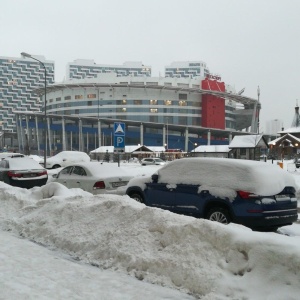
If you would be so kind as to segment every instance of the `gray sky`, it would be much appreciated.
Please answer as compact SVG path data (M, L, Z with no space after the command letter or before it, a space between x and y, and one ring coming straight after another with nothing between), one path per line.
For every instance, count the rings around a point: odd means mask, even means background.
M164 67L174 61L202 60L206 62L211 72L220 74L224 82L233 85L238 91L245 87L244 96L257 98L257 87L260 86L260 99L262 104L260 131L265 131L266 121L276 119L282 120L284 127L289 129L293 119L296 100L300 98L299 90L300 50L300 0L294 0L169 0L83 0L0 0L0 56L20 57L22 51L32 54L44 55L46 59L55 61L56 81L60 81L65 77L66 64L76 59L94 59L97 64L122 64L126 61L141 61L146 65L152 65L152 75L157 76L164 73Z

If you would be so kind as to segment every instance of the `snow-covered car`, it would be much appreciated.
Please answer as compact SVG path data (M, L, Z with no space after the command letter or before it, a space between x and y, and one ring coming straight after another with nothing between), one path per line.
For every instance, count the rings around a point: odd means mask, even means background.
M150 178L133 178L127 186L126 194L138 201L150 206L157 207L179 213L220 222L226 224L231 222L238 223L257 230L266 229L274 230L281 226L289 225L297 221L297 199L295 195L297 186L293 176L276 165L269 164L264 162L244 160L215 158L183 158L169 163L161 168Z
M90 159L89 155L84 152L78 151L63 151L53 156L46 159L46 169L53 169L63 167L65 167L74 163L86 162L90 162L91 159ZM43 166L44 166L44 160L39 163Z
M165 161L159 158L145 158L141 160L141 164L142 166L151 165L164 165L165 163Z
M80 188L84 190L93 194L99 194L115 190L120 187L125 186L133 176L129 175L126 171L114 164L104 164L97 162L87 162L85 163L81 163L73 164L69 166L64 168L58 173L52 175L53 179L52 181L61 183L62 184L69 188Z
M0 160L11 157L24 157L25 155L20 153L10 152L4 152L0 153Z
M0 181L4 181L3 182L13 186L25 188L31 188L35 186L41 186L46 184L48 179L48 174L46 169L39 165L39 163L28 157L14 157L10 158L5 158L0 161Z
M44 157L43 157L36 155L29 155L28 157L34 160L39 163L43 163L44 161Z

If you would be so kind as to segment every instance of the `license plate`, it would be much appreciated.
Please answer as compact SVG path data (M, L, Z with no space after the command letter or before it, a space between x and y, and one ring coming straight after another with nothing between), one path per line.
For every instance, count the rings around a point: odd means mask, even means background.
M290 200L290 196L288 195L275 195L275 199L279 201L283 201Z
M120 181L122 182L114 182L112 183L112 187L116 188L117 187L124 186L129 182Z
M27 174L24 174L23 177L26 178L36 177L38 175L31 173Z

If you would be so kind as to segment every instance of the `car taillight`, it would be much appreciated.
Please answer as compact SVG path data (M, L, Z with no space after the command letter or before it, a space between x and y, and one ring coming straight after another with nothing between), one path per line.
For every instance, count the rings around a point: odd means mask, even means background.
M8 171L7 175L10 177L17 177L18 178L23 177L23 174L21 173L17 173L10 171Z
M93 189L105 189L105 185L104 181L99 181L95 183L93 187Z
M257 195L249 192L243 191L237 191L238 195L243 199L255 198L259 196Z
M40 176L47 175L47 171L46 170L38 173L37 172L37 176Z

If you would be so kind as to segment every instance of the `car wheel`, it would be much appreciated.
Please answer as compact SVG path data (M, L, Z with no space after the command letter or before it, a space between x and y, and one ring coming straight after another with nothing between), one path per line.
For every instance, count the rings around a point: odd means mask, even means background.
M144 200L142 196L138 193L134 193L130 195L130 197L138 202L143 203L144 203Z
M57 164L53 166L52 169L56 169L61 167L61 166Z
M228 224L231 222L231 218L228 211L226 209L218 207L214 208L213 208L210 210L209 211L206 218L211 221L215 221L224 224Z

